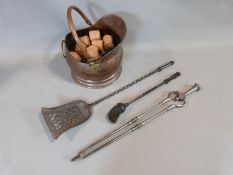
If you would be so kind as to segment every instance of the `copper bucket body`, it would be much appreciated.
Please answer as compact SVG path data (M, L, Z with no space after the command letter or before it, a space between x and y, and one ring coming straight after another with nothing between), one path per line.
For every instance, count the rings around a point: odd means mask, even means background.
M68 10L68 19L71 30L71 33L68 33L65 38L62 42L63 55L66 59L69 66L71 70L71 74L77 83L83 86L90 88L102 88L108 86L120 76L122 68L121 65L123 54L123 50L122 43L125 37L127 30L126 25L122 18L116 15L107 15L99 19L93 26L87 18L82 12L81 10L74 6L70 6ZM113 35L115 47L109 52L101 58L95 62L91 63L77 61L70 53L70 52L75 50L75 46L79 41L77 40L77 36L83 36L91 30L96 30L96 29L100 30L102 37L105 33ZM87 24L91 26L87 28L79 30L74 30L73 19L71 19L71 10L77 11L84 19Z

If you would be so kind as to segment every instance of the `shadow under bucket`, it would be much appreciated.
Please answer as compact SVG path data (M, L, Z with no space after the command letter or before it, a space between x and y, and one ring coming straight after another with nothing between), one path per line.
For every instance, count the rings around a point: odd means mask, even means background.
M68 22L72 33L68 33L62 43L63 56L65 57L70 68L72 76L78 84L90 88L101 88L105 87L109 85L120 76L122 68L121 65L123 53L122 43L125 37L127 30L126 24L123 19L118 16L113 14L105 16L99 19L93 26L87 17L83 13L80 9L74 6L68 8L67 14ZM80 44L79 36L88 35L89 30L100 30L101 37L106 34L110 34L113 38L115 47L110 51L98 60L94 62L89 63L84 61L78 61L69 53L74 51L76 43ZM75 30L75 29L71 13L73 9L80 14L85 21L90 27L86 28L87 29ZM89 56L86 51L86 49L81 47L82 54L88 57Z

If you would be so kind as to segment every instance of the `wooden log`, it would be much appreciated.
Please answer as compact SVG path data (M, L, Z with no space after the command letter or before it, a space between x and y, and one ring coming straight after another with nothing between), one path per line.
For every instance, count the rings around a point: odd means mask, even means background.
M86 47L90 46L90 40L88 36L81 36L83 37L79 37L80 41L84 44L85 44Z
M100 31L98 30L91 30L93 31L89 31L89 34L90 40L100 40L101 38Z
M112 49L114 47L113 38L111 35L104 35L103 37L104 49L108 50L106 49Z
M92 40L92 45L96 46L97 48L98 46L99 51L102 51L103 49L103 40Z
M81 58L78 53L74 52L70 52L70 55L74 58L76 59L74 60L81 61Z
M76 52L80 55L82 55L82 53L79 45L76 43L75 48L75 52ZM85 47L86 49L86 45L82 42L83 47Z
M98 50L98 47L97 47L93 45L90 45L92 46L87 47L87 52L93 60L87 60L89 61L93 61L94 60L95 61L99 59L100 57Z

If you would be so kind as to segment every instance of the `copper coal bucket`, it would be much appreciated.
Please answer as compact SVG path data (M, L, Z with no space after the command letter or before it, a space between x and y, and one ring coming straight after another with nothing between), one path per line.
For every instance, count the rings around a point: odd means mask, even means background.
M90 21L79 8L74 6L70 6L67 11L67 16L69 25L71 32L66 35L65 40L62 41L62 47L63 55L67 62L71 70L71 74L77 83L83 86L91 88L100 88L105 87L109 85L120 76L122 68L121 65L123 53L122 43L125 37L127 30L126 25L122 18L118 16L113 14L104 16L100 19L93 25ZM79 39L80 36L83 36L91 30L100 30L102 36L106 32L113 36L115 47L109 52L98 60L90 63L78 61L69 53L75 50L75 45L81 43ZM74 24L72 16L72 11L74 10L79 13L89 27L81 30L76 30ZM88 55L85 48L80 47L80 48L84 55L88 57Z

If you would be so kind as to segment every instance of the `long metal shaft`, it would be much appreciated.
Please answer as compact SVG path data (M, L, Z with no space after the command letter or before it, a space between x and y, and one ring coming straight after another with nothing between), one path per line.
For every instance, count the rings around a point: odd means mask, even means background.
M94 146L107 139L112 136L116 133L124 129L130 125L137 122L138 121L143 117L148 114L154 110L158 108L164 104L172 100L169 98L167 98L163 100L156 105L151 108L147 110L141 114L135 117L120 127L109 133L100 139L96 141L87 147L87 149L89 149Z
M113 92L101 98L90 104L89 103L90 108L91 108L107 99L123 91L143 80L153 75L158 72L162 71L162 70L171 66L174 64L174 61L171 61L163 65L158 67L152 71L142 76L128 84Z
M102 138L84 149L76 156L71 160L73 161L77 159L81 159L85 158L98 151L114 142L119 139L138 129L152 120L157 117L169 111L178 107L183 107L185 104L185 97L192 93L200 90L200 86L198 84L194 84L191 88L184 93L178 93L178 96L176 96L172 99L170 95L166 98L150 109L146 111L140 115L135 117L128 122L124 125L110 133L106 135ZM152 111L165 104L170 101L174 101L183 102L183 104L177 104L175 103L170 105L164 109L152 116L136 124L140 119L143 119L144 116ZM98 145L99 144L104 141L111 137L113 135L124 129L126 127L131 125L134 124L131 128L120 134L108 141L104 143L99 146ZM96 149L95 146L98 146Z
M133 103L138 100L147 95L153 91L164 85L169 83L170 81L175 79L180 76L180 72L176 72L176 73L172 75L172 76L167 79L166 79L157 85L143 93L136 97L132 99L128 102L127 103L126 102L127 106Z
M128 102L126 103L120 103L116 104L113 108L112 107L108 113L108 118L112 123L116 123L121 114L123 114L128 106L138 100L149 94L160 87L167 84L171 81L175 79L181 75L180 72L177 72L175 73L169 77L165 79L161 82L155 86L139 95L136 97L135 97Z
M102 138L81 151L78 155L73 158L72 161L74 161L77 159L82 159L89 156L90 155L107 146L119 139L138 129L152 120L157 117L169 111L178 107L183 107L185 104L185 97L192 93L200 90L200 86L198 84L194 84L191 88L184 93L179 93L180 96L175 96L174 99L171 99L170 95L165 99L163 100L153 107L140 115L135 117L121 127L106 135ZM175 103L170 105L164 109L152 116L136 124L137 121L138 121L144 117L145 115L172 100L175 101L182 102L182 104L177 104ZM134 124L131 128L120 134L108 141L99 146L97 145L100 143L106 140L116 133L117 133L126 127L131 125ZM96 146L98 146L97 148L93 148Z
M136 130L137 129L138 129L142 126L139 122L139 124L137 124L133 127L130 128L126 131L118 135L109 141L105 143L94 149L90 149L97 144L92 145L91 147L89 146L83 150L84 151L79 152L79 154L73 158L72 159L71 161L74 161L78 159L83 159L89 156L105 147L116 141L132 132ZM165 112L169 112L168 111L169 106L168 108L165 109L161 111L154 115L154 117L157 117L165 113ZM103 141L102 138L101 140ZM100 143L99 141L98 143Z

